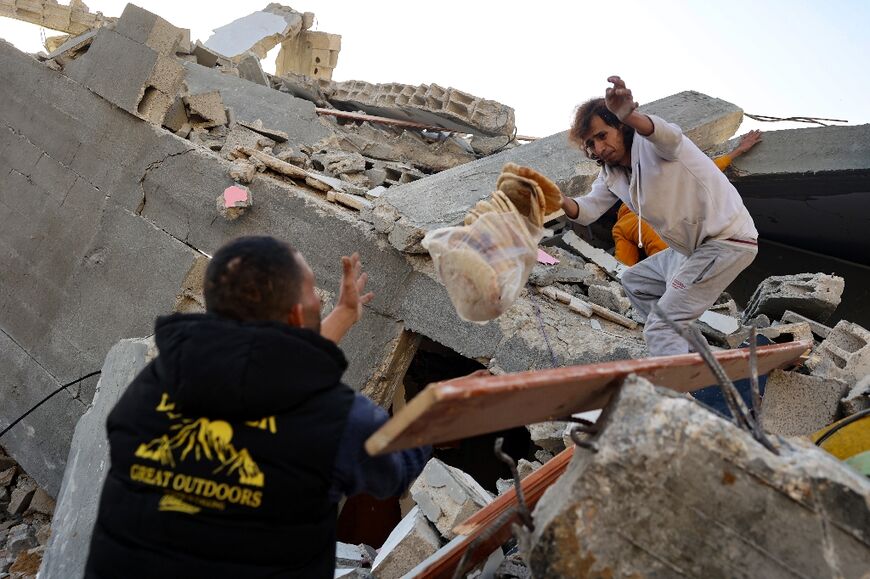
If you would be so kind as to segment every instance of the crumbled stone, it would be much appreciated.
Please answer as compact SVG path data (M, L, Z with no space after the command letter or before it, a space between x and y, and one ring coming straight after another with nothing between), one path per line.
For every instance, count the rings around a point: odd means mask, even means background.
M38 543L31 527L25 523L21 523L9 529L7 537L6 548L9 554L16 556L20 553L29 549L37 546Z
M589 301L611 310L620 314L626 313L631 306L630 301L625 297L623 289L619 284L614 282L608 285L589 285L587 294Z
M843 416L849 416L866 409L870 408L870 374L857 382L857 383L840 402L840 406Z
M26 478L20 477L16 488L12 490L9 504L7 508L7 512L12 515L22 514L28 507L32 498L36 491L36 487L33 482Z
M30 502L28 509L29 512L44 514L50 517L53 515L55 504L55 500L51 497L41 488L37 488Z
M542 466L542 464L536 460L534 461L529 461L523 458L520 458L517 463L517 468L518 474L521 480L525 478L533 472Z
M240 185L234 185L225 189L223 193L216 198L216 205L219 213L226 219L231 221L237 219L250 209L253 203L251 193L247 187Z
M207 128L227 124L227 120L226 111L219 91L215 90L204 93L190 95L183 97L184 103L187 107L192 124Z
M379 579L398 579L440 548L440 540L437 533L431 526L419 507L414 507L393 530L382 546L372 567L372 573Z
M837 378L851 385L870 374L870 332L859 325L842 319L833 329L829 335L812 353L806 363L807 367L811 369L812 374L816 376Z
M488 492L467 473L446 464L433 457L426 465L420 475L411 487L411 496L428 519L434 523L438 530L446 539L454 538L453 528L492 500Z
M551 421L526 425L526 429L529 431L532 442L539 447L548 451L554 454L562 451L565 447L562 434L569 423L561 421Z
M17 467L13 464L13 465L6 469L0 472L0 487L4 487L10 485L14 480L17 471Z
M744 314L744 321L763 313L774 319L780 319L787 309L820 322L826 321L840 303L845 283L841 277L819 273L805 273L801 274L769 277L760 284L750 299Z
M244 184L250 184L253 180L257 172L257 167L252 163L243 159L236 159L233 162L229 171L230 178L239 183Z

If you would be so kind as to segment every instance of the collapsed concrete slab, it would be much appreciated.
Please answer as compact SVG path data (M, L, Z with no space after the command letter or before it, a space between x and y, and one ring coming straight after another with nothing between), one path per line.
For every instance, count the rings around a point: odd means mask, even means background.
M248 15L215 29L213 33L204 44L207 48L232 59L240 58L248 52L254 52L261 60L273 48L287 38L296 36L303 29L303 15L291 8L272 2L264 9Z
M534 512L535 530L529 537L527 558L534 576L549 577L636 576L753 577L860 577L870 566L870 481L810 443L778 444L779 455L773 454L745 432L682 396L655 387L643 379L628 379L594 441L597 453L578 448L565 474L543 495Z
M105 428L107 416L132 380L156 353L152 340L132 339L121 341L112 348L106 358L92 406L81 418L76 426L52 524L52 534L43 557L40 575L46 579L61 578L77 579L83 576L89 548L91 534L98 510L99 494L110 465L109 451Z
M191 93L203 93L215 90L219 91L224 104L231 109L237 120L252 123L259 119L268 127L282 131L290 136L295 145L311 145L331 135L332 131L316 116L314 104L273 89L193 63L185 63L183 67L187 70L186 81Z
M427 179L390 189L377 203L374 210L393 217L392 222L384 221L383 229L392 244L402 251L420 253L425 251L419 243L427 231L439 227L460 224L470 208L493 191L497 178L506 161L533 167L553 180L565 194L574 196L586 193L598 174L598 166L569 144L566 131L439 173ZM696 131L701 134L706 130L720 134L736 130L734 123L734 105L696 93L680 93L643 106L640 110L647 113L661 114L669 121L668 113L682 106L678 121L686 132ZM711 109L719 111L714 116Z
M870 252L870 237L866 233L870 227L870 215L866 210L870 198L870 124L855 126L807 128L764 132L763 141L751 151L736 160L729 171L729 177L738 189L762 237L797 247L867 265Z
M11 421L51 391L98 368L110 347L123 337L150 335L155 317L172 311L198 258L240 234L270 234L287 240L308 257L320 287L337 288L340 280L340 256L360 252L376 299L341 344L350 362L345 380L360 389L396 348L397 325L445 345L464 357L481 360L501 372L642 356L645 347L638 333L615 328L597 336L560 307L522 297L507 316L483 326L460 321L428 258L408 256L394 250L381 233L354 212L327 201L324 194L276 175L259 173L248 187L256 203L235 221L222 220L214 204L217 196L235 183L229 175L233 165L213 152L128 114L66 76L52 70L3 42L0 47L0 173L9 176L0 182L4 228L0 240L9 249L0 259L5 274L0 297L0 365L16 369L0 377L0 421ZM75 422L89 405L96 380L92 378L70 392L63 391L6 436L9 451L51 495L57 494ZM234 98L259 106L273 95L286 105L291 96L198 66L206 80L203 90L219 89L225 104ZM313 113L309 122L275 106L270 109L281 124L264 123L292 135L326 132ZM214 85L214 75L228 83L229 91ZM241 84L253 91L247 98Z
M771 319L780 319L787 309L796 312L819 322L825 322L838 306L845 286L845 281L842 277L816 273L817 274L805 273L785 276L773 276L766 279L759 285L747 305L743 318L745 322L763 313Z

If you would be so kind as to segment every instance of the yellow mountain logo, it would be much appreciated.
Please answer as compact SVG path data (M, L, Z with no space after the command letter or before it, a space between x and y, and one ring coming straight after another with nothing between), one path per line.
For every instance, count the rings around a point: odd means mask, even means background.
M156 461L165 466L175 467L177 461L183 462L191 457L197 461L205 460L218 463L213 473L224 471L226 475L238 475L240 484L264 486L264 475L246 449L237 450L232 443L233 430L230 424L221 420L210 420L204 417L193 420L183 418L169 428L175 433L166 434L152 440L148 443L141 443L134 454L141 458ZM180 415L170 413L175 404L167 405L167 398L165 394L156 410L165 412L173 418Z

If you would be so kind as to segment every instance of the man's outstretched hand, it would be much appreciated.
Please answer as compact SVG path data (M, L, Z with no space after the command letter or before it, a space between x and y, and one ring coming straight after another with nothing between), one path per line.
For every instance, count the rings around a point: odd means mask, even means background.
M736 156L747 152L762 140L762 135L760 130L752 130L747 133L741 138L739 143L732 152L732 156Z
M626 118L639 106L634 100L630 89L627 88L624 81L618 76L611 76L606 80L614 85L606 89L605 96L605 103L607 107L621 122L625 122Z
M374 292L363 293L368 279L368 274L362 271L361 261L358 253L354 253L351 257L343 256L342 261L343 272L338 301L330 314L324 318L321 324L321 335L331 340L337 344L355 323L360 320L363 312L363 306L371 302L374 298Z
M342 256L343 273L338 302L336 307L343 307L354 313L354 323L361 319L364 305L372 301L374 297L374 292L363 293L368 279L368 274L362 271L360 256L356 252L351 256Z

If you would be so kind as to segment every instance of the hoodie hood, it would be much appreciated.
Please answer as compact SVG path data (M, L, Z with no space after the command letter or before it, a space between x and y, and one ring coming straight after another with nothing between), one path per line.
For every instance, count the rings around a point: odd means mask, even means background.
M218 415L231 419L251 419L288 411L321 391L337 386L347 365L344 355L336 345L313 331L277 322L241 322L209 314L175 314L158 318L155 327L155 339L160 353L154 364L157 375L181 411L204 415Z

